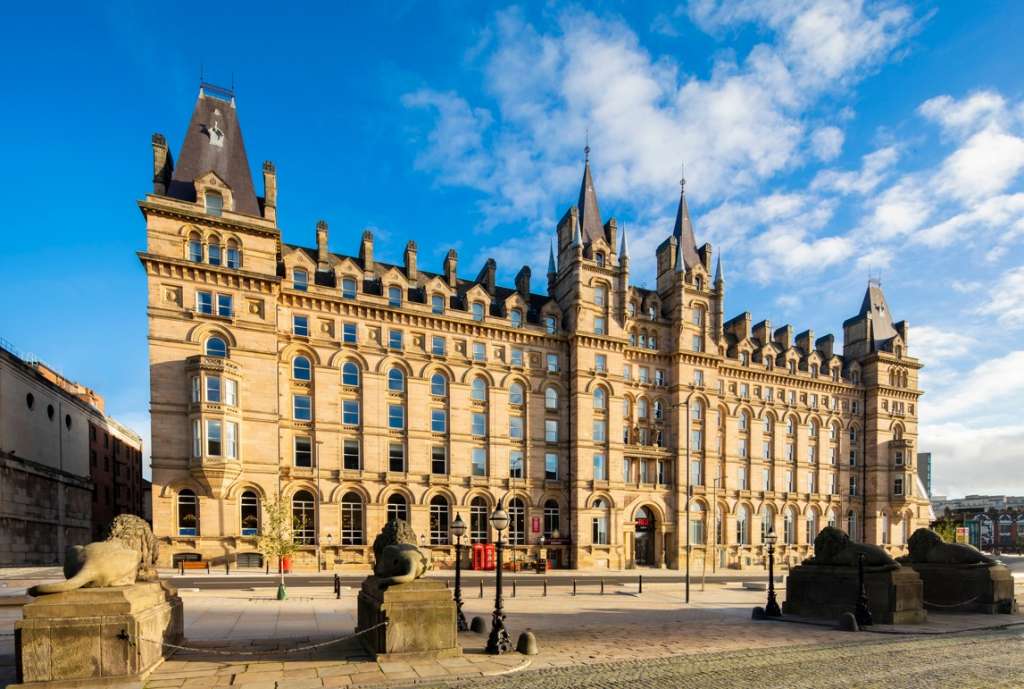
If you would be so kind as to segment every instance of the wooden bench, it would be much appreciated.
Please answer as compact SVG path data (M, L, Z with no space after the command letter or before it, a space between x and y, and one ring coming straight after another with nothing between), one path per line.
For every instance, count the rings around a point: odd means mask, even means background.
M208 575L210 572L210 563L207 561L194 561L182 560L179 562L180 572L183 575L186 569L189 570L196 570L205 569Z

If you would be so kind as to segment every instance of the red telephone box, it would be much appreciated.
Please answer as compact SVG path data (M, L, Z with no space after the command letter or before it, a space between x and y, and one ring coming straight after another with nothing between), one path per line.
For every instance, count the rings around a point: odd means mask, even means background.
M472 570L491 570L495 569L496 555L495 545L491 544L478 544L472 545Z

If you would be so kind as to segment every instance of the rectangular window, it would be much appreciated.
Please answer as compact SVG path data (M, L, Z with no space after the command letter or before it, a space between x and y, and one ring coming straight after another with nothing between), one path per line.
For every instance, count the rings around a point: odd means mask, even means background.
M837 494L837 483L835 474L829 474L829 490L830 494Z
M657 460L657 483L660 485L667 485L669 481L668 472L668 464L663 460Z
M433 295L431 298L431 309L433 314L443 314L445 310L445 297L442 295Z
M511 451L509 457L509 478L520 479L524 478L524 459L523 452L519 451Z
M593 458L594 476L594 480L607 481L608 479L608 470L605 456L602 454L595 454Z
M225 422L225 451L224 456L230 459L236 459L238 455L238 424L235 422Z
M308 285L308 275L307 271L300 269L295 269L293 272L293 289L300 291L307 291Z
M389 443L389 471L399 473L405 472L405 447L403 443Z
M703 352L703 338L699 335L692 335L692 350L695 352Z
M402 303L402 288L395 286L388 287L388 304L392 307L400 307Z
M642 384L648 384L650 381L650 373L648 367L639 367L639 382Z
M519 441L523 440L524 434L524 421L523 417L518 417L514 416L509 419L510 422L509 427L509 435L510 439Z
M343 342L347 344L357 344L357 327L355 323L344 322L342 326Z
M224 393L224 403L230 406L237 406L237 382L231 379L223 379Z
M486 414L477 412L472 414L471 419L471 433L475 436L486 436Z
M310 468L313 466L312 459L312 442L310 437L306 436L296 436L294 439L294 466L302 468Z
M214 376L206 376L206 401L212 403L221 403L221 378Z
M193 457L200 457L202 453L202 437L201 422L197 419L193 421Z
M650 462L643 460L638 461L640 473L640 483L650 483Z
M666 380L665 371L658 368L655 372L655 384L658 386L663 386L666 384Z
M856 450L851 448L849 455L849 466L856 466L857 462L857 457Z
M786 488L788 492L795 492L795 484L794 475L791 470L786 472Z
M405 426L404 405L392 405L388 405L388 427L393 430L402 430Z
M309 333L308 320L308 316L293 315L293 334L299 336L308 337Z
M815 477L813 473L809 473L807 476L807 487L808 493L815 493Z
M791 443L787 443L785 447L785 457L787 462L795 462L795 446Z
M293 395L293 419L300 421L311 421L311 398L307 395Z
M389 331L389 336L388 345L390 349L400 350L403 349L403 331L393 329Z
M632 381L632 366L628 364L624 364L623 369L623 379L626 381Z
M606 305L606 288L603 286L597 286L594 290L594 304L599 307L602 307Z
M593 423L593 440L596 442L605 442L607 439L607 425L605 421L601 420L595 420Z
M196 291L196 309L199 314L212 315L213 311L213 302L212 295L210 292L200 291Z
M472 449L471 459L472 463L472 475L480 477L487 475L486 449L478 447Z
M762 482L763 490L768 491L772 490L771 483L771 470L767 468L763 468L763 478Z
M447 430L447 415L446 410L440 409L431 409L431 431L435 433L445 433Z
M474 361L486 361L486 347L485 343L478 342L474 342L472 350L473 358Z
M230 317L233 315L232 302L232 295L217 294L218 316L225 317Z
M524 364L524 354L522 348L512 348L511 351L511 362L510 362L512 366L522 367Z
M816 448L813 446L808 447L808 463L813 464L816 462Z
M704 372L697 368L694 372L694 384L697 386L704 386Z
M837 458L838 448L836 447L830 447L830 464L834 466L837 462Z
M703 432L700 430L692 430L691 433L691 450L695 451L699 451L703 450Z
M744 383L740 385L740 397L745 399L749 399L749 384Z
M345 439L343 445L343 465L345 470L361 470L360 451L359 440L349 439Z
M446 355L446 341L445 337L436 335L432 336L431 353L436 356L442 356Z
M347 299L355 299L357 292L357 284L355 279L351 278L342 278L342 298Z
M597 354L595 357L595 370L600 373L604 373L607 372L607 356L603 354Z
M191 402L196 403L201 402L200 383L200 379L198 376L191 379Z
M747 441L746 439L740 439L738 442L738 449L739 457L743 458L747 458L748 454Z
M699 460L691 460L690 467L690 475L689 480L691 485L703 485L702 470L702 462Z
M226 264L228 268L237 269L240 267L240 253L239 249L229 245L226 252L227 259Z
M904 463L904 456L902 451L895 451L895 466L902 466Z
M857 496L856 478L855 476L851 476L849 480L849 496Z
M445 446L432 446L431 453L431 470L432 474L442 475L446 475L448 472L447 451Z
M545 419L545 441L551 443L558 442L559 438L558 421L554 419Z
M545 480L558 480L558 455L555 453L545 453Z
M546 359L548 372L559 372L559 363L557 354L547 354Z
M189 260L193 262L202 262L203 258L203 254L202 243L197 239L189 240L188 246Z
M218 420L206 420L206 442L207 456L220 456L222 453L222 422Z
M355 426L359 424L359 402L356 400L344 400L342 403L342 421L344 425L351 426Z
M764 441L762 444L762 458L768 460L772 459L772 443L769 441Z
M633 466L634 460L627 458L623 460L623 483L631 483L633 474Z
M901 496L904 494L904 490L903 486L904 482L903 478L895 478L894 481L894 487L893 492L895 496Z
M604 335L606 332L606 319L603 317L595 317L594 322L594 330L595 334L600 335Z
M747 481L748 480L746 467L738 467L738 490L748 490L749 488Z

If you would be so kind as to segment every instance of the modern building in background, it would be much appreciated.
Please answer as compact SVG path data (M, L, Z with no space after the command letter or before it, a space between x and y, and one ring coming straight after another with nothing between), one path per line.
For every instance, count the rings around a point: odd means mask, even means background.
M967 528L969 542L980 548L1020 549L1024 547L1024 496L1011 496L969 495L963 498L949 499L944 496L935 496L931 501L937 519L952 521Z
M658 248L656 289L631 284L629 242L614 217L603 222L587 150L579 197L556 225L543 284L524 265L511 286L498 285L495 261L468 271L452 250L435 272L419 263L416 242L407 243L401 265L380 261L370 232L351 234L352 254L330 251L327 222L318 222L308 246L284 243L277 221L277 171L270 161L262 165L263 197L255 193L233 93L204 86L197 100L176 164L162 135L153 135L153 189L139 204L146 221L147 248L138 255L147 274L153 453L154 528L164 543L163 564L182 558L260 562L254 551L266 501L282 499L291 507L304 549L294 557L297 568L367 563L374 536L390 518L406 518L440 561L452 561L449 525L458 512L469 524L473 543L494 539L486 517L504 497L517 558L534 558L542 541L555 565L574 567L683 566L689 552L693 566L760 567L765 533L777 533L784 559L805 557L821 527L833 523L859 538L899 551L914 528L928 524L928 503L916 479L919 362L909 355L907 323L894 321L879 283L871 282L858 311L843 324L843 351L835 350L834 337L753 320L748 312L726 320L726 275L710 244L697 246L684 192L679 193L677 219Z
M102 397L92 390L70 380L36 359L17 354L12 346L0 346L0 525L0 565L51 564L63 562L66 547L94 540L120 511L141 514L141 438L104 414ZM115 462L122 468L105 475L95 447L105 437L116 437L120 446Z
M927 496L931 498L932 492L932 453L929 452L925 453L918 453L917 458L917 468L918 476L925 491Z

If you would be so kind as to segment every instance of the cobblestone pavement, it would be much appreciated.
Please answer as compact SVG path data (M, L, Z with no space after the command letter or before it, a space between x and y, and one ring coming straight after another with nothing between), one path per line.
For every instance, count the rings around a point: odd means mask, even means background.
M850 636L852 641L697 654L651 659L530 670L502 677L416 684L416 689L462 688L485 689L638 689L740 689L751 686L760 689L1018 689L1024 686L1024 628L1018 628L936 637L899 637L864 633ZM765 630L769 635L774 627Z

